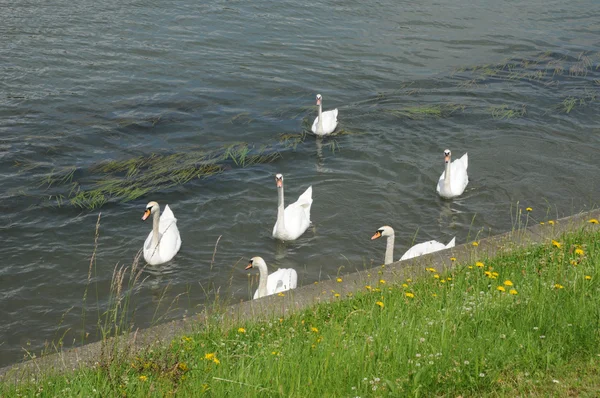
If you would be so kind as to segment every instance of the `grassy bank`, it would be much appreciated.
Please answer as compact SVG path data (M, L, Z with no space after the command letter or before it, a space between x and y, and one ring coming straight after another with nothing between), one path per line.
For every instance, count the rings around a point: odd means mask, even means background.
M95 369L83 370L67 376L47 376L39 382L0 386L1 396L32 396L39 393L50 396L197 396L311 396L475 396L556 395L595 396L600 389L600 276L600 228L590 223L583 231L564 236L559 240L473 264L460 264L450 273L444 274L430 267L426 278L393 285L383 280L350 297L339 297L339 301L319 305L284 319L243 323L227 329L216 324L194 334L180 337L167 347L154 348L134 358L115 359L102 363Z

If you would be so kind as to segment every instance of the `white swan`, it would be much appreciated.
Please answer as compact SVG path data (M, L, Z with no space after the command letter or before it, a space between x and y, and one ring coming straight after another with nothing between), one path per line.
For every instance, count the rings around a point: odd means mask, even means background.
M445 160L445 170L441 175L437 185L437 191L439 195L445 198L452 198L461 195L464 191L469 181L467 173L468 163L468 154L466 153L459 159L457 159L453 162L451 162L451 151L447 148L444 152Z
M446 245L438 241L432 240L414 245L408 250L404 254L399 261L400 261L427 254L455 246L455 237ZM373 240L385 236L387 237L387 242L385 256L385 264L393 263L393 255L395 235L392 227L388 226L381 226L371 238Z
M143 248L143 254L147 263L151 265L156 265L164 263L171 260L175 256L179 250L181 245L181 238L176 224L177 220L168 205L165 206L164 212L160 215L160 205L156 202L152 201L147 204L142 220L146 220L153 213L153 228L146 239Z
M255 268L259 268L259 286L252 299L257 299L266 296L285 291L296 288L297 286L297 274L295 270L291 268L285 269L279 269L275 272L269 275L266 263L264 261L261 257L253 257L245 269Z
M310 212L312 201L312 185L299 197L297 201L289 205L284 209L284 196L283 175L278 173L275 177L278 191L278 205L277 220L273 229L273 237L284 241L295 240L307 230L310 224Z
M335 130L337 123L338 108L328 111L322 112L322 98L321 94L316 94L316 103L318 106L318 115L315 119L312 126L312 132L317 135L321 136L331 134Z

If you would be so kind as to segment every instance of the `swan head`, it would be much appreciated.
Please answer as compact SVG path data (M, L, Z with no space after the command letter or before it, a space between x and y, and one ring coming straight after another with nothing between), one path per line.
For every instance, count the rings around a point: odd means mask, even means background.
M444 151L445 163L450 163L451 161L451 151L449 149L445 149Z
M381 226L375 233L370 240L374 240L384 236L392 236L394 235L394 231L392 227L388 226Z
M146 208L142 217L142 220L146 220L149 216L159 210L159 206L157 202L153 201L150 201L146 206Z
M266 267L266 264L262 257L257 256L252 258L251 258L248 265L246 266L245 270L251 269L252 268L261 266L261 265Z
M277 175L276 173L275 179L277 188L283 188L283 175L279 173Z
M316 97L316 105L321 105L322 101L322 97L321 94L317 94Z

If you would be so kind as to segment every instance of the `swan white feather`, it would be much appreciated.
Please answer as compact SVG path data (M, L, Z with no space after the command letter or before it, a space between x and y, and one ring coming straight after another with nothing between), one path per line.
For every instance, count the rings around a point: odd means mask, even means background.
M338 108L323 112L322 109L322 96L319 94L317 94L316 99L318 107L318 115L315 119L312 125L311 129L314 134L322 136L330 134L334 131L337 125Z
M437 191L439 195L445 198L451 198L459 196L463 193L469 181L467 172L468 164L468 154L466 153L460 158L451 162L451 151L447 148L444 152L445 158L445 169L438 180Z
M266 296L282 292L293 289L297 287L297 274L295 270L291 268L283 269L279 269L272 274L268 274L267 265L261 257L253 257L250 261L246 269L255 268L259 268L259 286L254 294L253 299L257 299Z
M277 220L274 226L272 236L277 239L285 241L294 240L301 236L307 230L310 225L310 213L312 202L312 185L300 196L296 202L289 204L284 210L284 196L283 175L277 173L276 178L276 183L278 191L278 207Z
M181 240L177 225L177 220L169 206L166 205L162 215L160 211L160 207L157 202L152 201L147 204L142 220L146 219L153 213L153 228L146 239L143 248L143 252L144 258L148 264L153 265L161 264L170 261L177 253L181 246Z

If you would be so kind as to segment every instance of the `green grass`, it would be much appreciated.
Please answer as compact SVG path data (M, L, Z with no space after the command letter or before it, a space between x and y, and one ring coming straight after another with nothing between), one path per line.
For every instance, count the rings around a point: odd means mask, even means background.
M335 298L335 291L324 291L334 300L281 319L250 321L227 327L217 321L207 323L196 333L178 338L166 347L154 347L133 358L101 361L96 369L85 369L66 376L46 376L36 383L0 386L1 396L46 394L50 396L199 396L283 396L287 397L330 396L596 396L600 383L597 377L600 366L600 229L591 224L583 230L546 244L509 253L475 264L458 264L451 272L443 274L429 267L426 278L405 281L403 285L393 285L383 280L352 296Z

